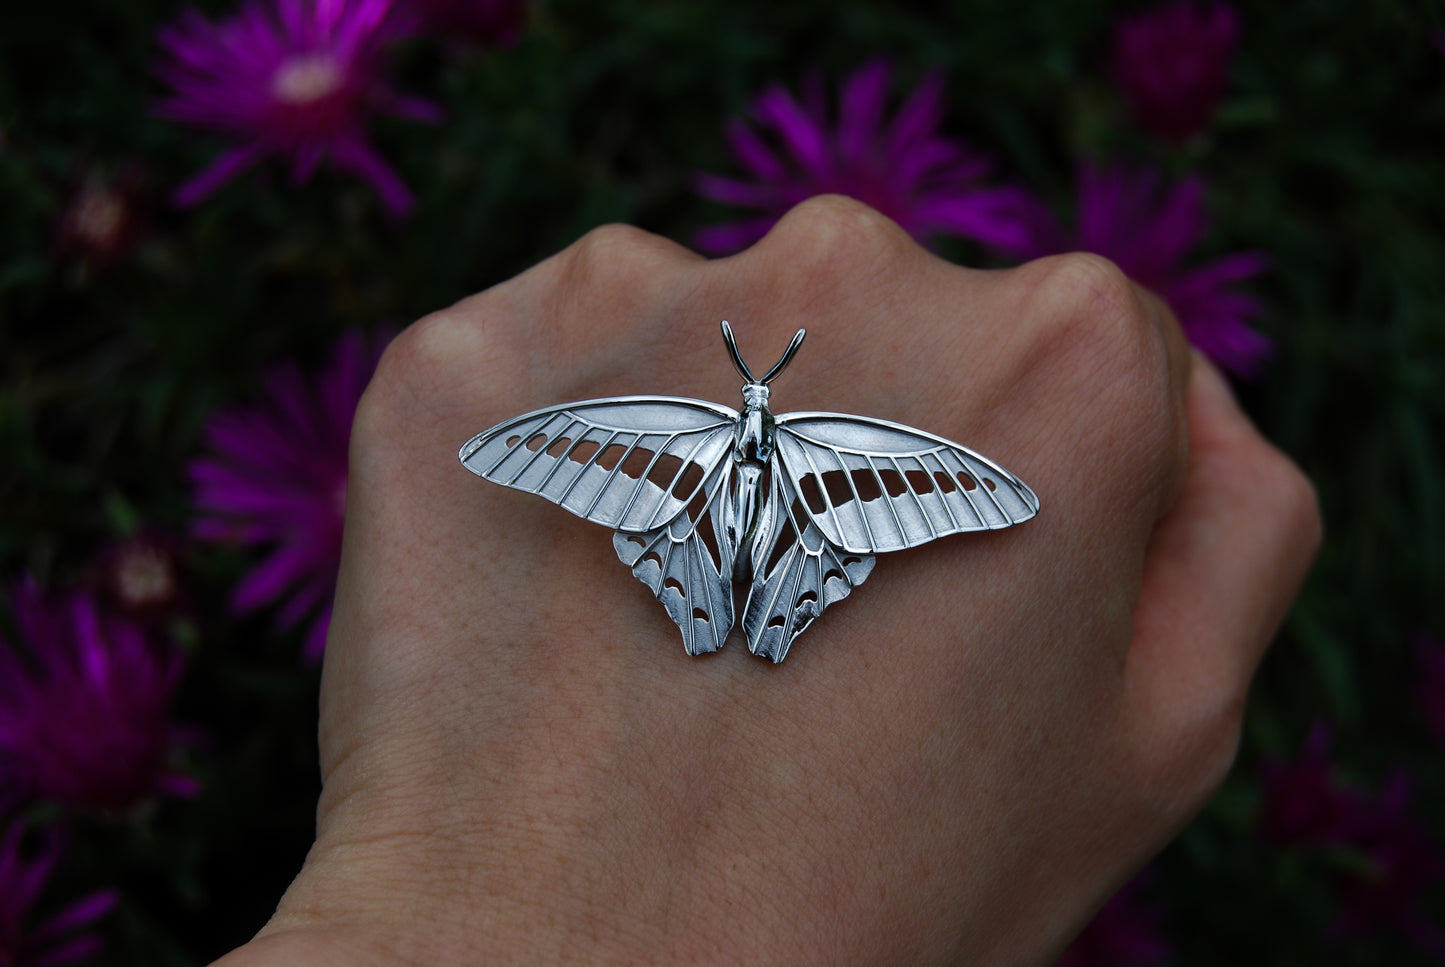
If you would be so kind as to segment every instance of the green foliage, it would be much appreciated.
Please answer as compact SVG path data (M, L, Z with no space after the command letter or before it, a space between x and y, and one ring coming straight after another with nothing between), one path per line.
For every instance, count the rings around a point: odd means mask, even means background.
M1333 721L1342 772L1367 790L1401 766L1416 776L1415 815L1445 844L1445 768L1415 699L1411 636L1444 633L1445 545L1445 167L1445 53L1431 45L1445 18L1426 2L1241 3L1241 38L1228 95L1208 135L1181 147L1160 146L1132 128L1108 75L1108 39L1117 4L955 0L949 3L560 0L537 4L519 45L499 52L411 41L398 52L398 88L437 99L449 115L439 127L380 121L374 137L419 196L413 218L389 221L365 185L328 169L297 189L279 164L262 165L190 212L169 207L165 194L213 157L221 142L154 117L154 30L182 8L170 0L133 0L124 4L7 4L0 21L0 582L28 572L54 587L79 582L104 544L139 528L184 535L190 510L185 468L209 413L254 394L266 364L290 356L317 363L340 331L405 323L510 276L606 221L628 221L680 241L725 212L691 194L693 172L731 169L720 125L763 87L818 67L835 77L880 54L899 65L899 91L933 68L948 71L948 131L994 154L1001 172L1065 207L1075 158L1146 159L1208 179L1213 228L1205 255L1248 248L1268 253L1271 270L1257 285L1276 352L1260 379L1239 389L1253 416L1316 480L1328 525L1327 545L1307 588L1260 673L1235 774L1215 803L1162 859L1154 886L1184 966L1240 960L1271 964L1423 964L1399 939L1324 941L1340 858L1270 847L1254 833L1260 760L1295 756L1312 721ZM264 920L309 845L316 785L314 672L298 667L299 636L274 633L268 617L228 618L225 596L247 562L243 553L192 546L182 560L194 612L192 662L176 714L208 736L192 755L204 794L126 817L76 819L75 847L51 897L118 884L126 903L107 926L113 963L200 964L247 938ZM57 226L86 178L128 180L144 223L134 248L110 262L65 249ZM961 245L946 254L977 263L980 253Z

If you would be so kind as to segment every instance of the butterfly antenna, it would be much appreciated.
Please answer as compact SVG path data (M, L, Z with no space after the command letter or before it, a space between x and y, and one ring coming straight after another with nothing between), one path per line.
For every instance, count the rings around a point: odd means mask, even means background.
M757 383L740 355L733 332L727 320L723 320L721 324L722 334L731 359L736 369L748 383Z
M761 382L767 384L777 377L794 356L801 345L806 334L806 330L800 328L794 336L780 359L763 377Z
M791 360L801 345L806 334L806 329L799 329L777 363L760 380L754 377L742 359L730 324L724 319L721 324L724 340L733 363L738 372L750 383L767 384L777 377Z

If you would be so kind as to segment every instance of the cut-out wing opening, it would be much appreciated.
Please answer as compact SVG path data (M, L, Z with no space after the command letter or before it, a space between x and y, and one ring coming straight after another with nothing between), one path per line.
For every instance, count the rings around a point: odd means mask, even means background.
M779 461L812 520L829 542L852 553L873 553L900 550L955 533L1008 527L1033 517L1039 511L1038 497L1022 481L990 460L949 440L886 421L829 413L793 413L777 419L776 442Z
M632 533L650 532L671 523L704 487L730 452L737 412L720 405L672 397L621 397L576 403L540 410L506 421L471 439L458 453L463 466L485 479L545 498L590 521Z

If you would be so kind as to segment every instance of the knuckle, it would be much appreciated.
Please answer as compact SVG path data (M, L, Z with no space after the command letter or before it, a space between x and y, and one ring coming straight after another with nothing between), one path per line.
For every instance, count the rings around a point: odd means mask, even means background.
M795 232L820 244L835 242L844 244L871 236L890 237L903 232L897 224L878 211L862 202L848 196L836 194L821 194L804 200L785 213L774 230L786 234Z
M510 391L517 370L485 322L485 311L479 319L474 299L421 318L396 336L383 352L371 381L358 406L354 418L353 437L369 438L408 431L422 421L444 418L453 404L464 400L475 406Z
M589 297L619 295L633 300L651 295L666 276L663 270L677 261L684 251L673 243L631 225L613 223L592 228L564 251L563 290L573 294L586 293Z
M460 351L467 332L453 309L447 309L425 316L405 329L389 344L378 365L375 381L382 385L403 382L435 362L445 360Z
M811 197L789 210L759 245L763 249L787 249L788 263L799 268L809 278L853 278L861 270L871 275L887 267L890 258L918 248L909 235L896 223L878 211L850 197L830 194Z
M1121 446L1136 448L1140 457L1167 475L1176 477L1184 458L1182 393L1176 392L1164 330L1141 291L1115 263L1090 253L1072 253L1038 260L1015 270L1024 291L1020 314L1024 345L1021 364L1047 382L1051 396L1069 400L1086 433L1105 435L1098 444L1113 453Z
M402 345L411 329L407 329L394 338L384 351L363 394L358 402L353 418L352 431L353 446L384 437L392 420L394 407L391 403L403 382L401 358L405 350Z
M1152 322L1129 277L1112 261L1092 253L1076 252L1036 260L1020 269L1031 276L1033 297L1030 315L1049 337L1074 336L1096 343L1111 339L1121 342L1136 340Z
M393 339L380 359L372 382L378 396L392 397L399 392L410 392L419 384L430 380L430 374L465 352L468 332L453 310L444 310L418 320Z
M622 223L608 223L591 228L568 248L580 266L600 261L605 262L646 247L653 236L641 229Z

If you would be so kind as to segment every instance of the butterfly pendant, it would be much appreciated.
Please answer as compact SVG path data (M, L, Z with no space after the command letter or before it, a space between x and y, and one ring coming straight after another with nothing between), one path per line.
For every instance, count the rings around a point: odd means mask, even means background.
M654 594L680 628L689 656L721 649L734 626L734 583L747 587L742 624L752 653L781 663L793 642L825 608L847 596L873 571L874 554L917 546L940 537L968 531L1005 528L1030 519L1039 511L1039 500L1026 484L987 458L937 436L887 421L834 413L800 412L774 417L768 408L769 386L797 352L806 332L799 329L781 358L761 379L754 378L742 359L727 321L721 330L733 364L744 379L742 413L722 405L677 397L615 397L549 407L508 420L472 438L458 453L463 466L487 480L544 497L580 517L615 529L614 546L620 558Z

